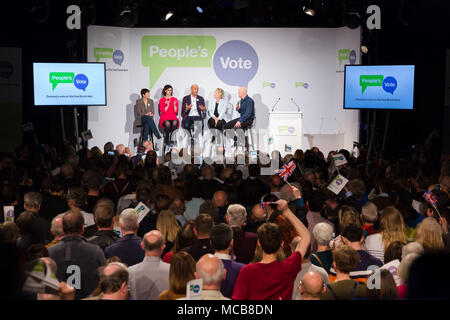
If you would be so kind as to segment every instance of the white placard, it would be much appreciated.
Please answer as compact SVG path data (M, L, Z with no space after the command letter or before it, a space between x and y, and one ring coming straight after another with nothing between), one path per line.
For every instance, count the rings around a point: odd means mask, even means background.
M398 274L398 268L400 264L400 260L396 259L382 266L381 269L386 269L391 273L393 277L397 287L403 284L402 280L401 279Z
M202 291L203 279L197 279L187 282L186 291L186 299L189 300L202 300Z
M336 194L336 195L340 193L340 192L345 186L348 182L349 180L344 177L340 175L337 175L327 188L331 191Z
M336 154L334 155L333 156L333 160L336 167L338 167L347 164L347 161L344 155L340 154Z
M3 207L4 217L4 222L5 222L9 221L14 222L14 206L5 206Z
M138 214L138 223L140 223L143 219L150 211L150 210L146 205L141 202L139 202L139 203L135 209L137 214Z

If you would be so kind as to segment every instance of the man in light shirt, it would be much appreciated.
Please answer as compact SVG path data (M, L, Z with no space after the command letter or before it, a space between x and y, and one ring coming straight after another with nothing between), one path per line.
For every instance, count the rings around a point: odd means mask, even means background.
M206 116L206 108L204 98L198 95L199 88L197 84L193 84L191 87L191 94L184 97L182 101L182 109L181 113L182 117L182 124L183 128L189 131L193 122L196 121L203 121Z

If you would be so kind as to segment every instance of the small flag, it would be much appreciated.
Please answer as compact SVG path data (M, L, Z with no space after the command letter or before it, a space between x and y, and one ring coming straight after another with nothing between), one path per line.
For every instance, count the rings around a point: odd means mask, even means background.
M280 169L276 170L276 172L280 177L286 181L293 173L296 167L296 165L293 160L288 163L283 165Z
M273 202L261 202L260 205L261 208L264 209L268 208L268 206Z
M434 195L434 194L430 192L428 193L424 193L423 196L428 203L433 206L435 206L437 202L437 200Z

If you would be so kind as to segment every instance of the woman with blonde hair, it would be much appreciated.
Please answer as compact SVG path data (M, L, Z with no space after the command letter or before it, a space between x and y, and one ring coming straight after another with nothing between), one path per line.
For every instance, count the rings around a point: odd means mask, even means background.
M172 256L170 267L169 276L169 288L161 293L158 298L160 300L175 300L186 296L186 286L188 281L195 279L196 264L194 260L190 254L184 251L180 251Z
M396 241L406 244L407 242L407 228L404 222L404 220L399 210L392 206L388 206L382 210L380 217L380 231L379 233L368 236L365 241L365 246L368 253L384 262L384 253L387 247L392 243Z
M162 257L169 251L172 249L175 240L178 232L181 228L177 221L173 211L169 210L162 210L158 215L156 227L159 232L163 235L166 242L166 247L162 255Z
M425 251L432 251L439 250L444 248L443 231L441 226L433 217L428 217L424 219L418 225L416 229L415 237L415 241L423 245Z
M357 212L355 208L352 207L347 205L343 205L339 210L338 212L339 222L339 230L343 230L347 227L351 225L354 225L361 226L361 222L359 217L359 213ZM341 235L339 235L334 239L330 241L330 243L329 247L333 250L340 247L344 244Z
M214 102L209 104L207 111L207 115L209 116L208 125L209 129L217 129L221 131L226 122L224 118L227 110L227 104L224 98L225 93L223 89L217 88L214 92Z

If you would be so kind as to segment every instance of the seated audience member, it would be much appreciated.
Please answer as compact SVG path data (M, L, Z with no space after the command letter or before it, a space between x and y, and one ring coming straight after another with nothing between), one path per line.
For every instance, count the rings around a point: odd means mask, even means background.
M84 219L84 227L86 228L90 226L95 225L94 214L83 211L81 208L85 206L86 202L86 196L84 191L82 187L70 187L67 194L66 199L70 210L64 213L67 213L71 211L74 212L78 212L82 214Z
M379 283L380 287L379 289L375 288L368 290L369 293L368 298L375 300L399 300L399 295L396 284L394 280L393 275L388 270L384 269L380 269L378 272L380 278Z
M92 243L98 245L104 251L106 247L110 246L120 238L114 230L114 211L113 207L106 205L97 205L94 212L95 220L97 227L97 232L91 237L87 239L89 243Z
M361 298L367 298L368 294L368 290L365 284L361 282L358 282L350 278L350 272L357 267L359 260L359 256L356 250L346 245L345 245L333 250L333 267L336 272L336 280L332 283L326 286L326 292L321 295L321 300L349 300Z
M196 264L193 258L188 253L184 251L180 251L172 255L170 263L169 278L169 288L161 293L158 298L160 300L174 300L182 298L186 296L186 290L187 282L195 279Z
M305 274L309 272L313 272L319 274L322 279L322 283L329 284L330 280L328 274L324 268L314 265L310 261L310 255L311 251L309 247L305 254L305 255L302 259L302 265L301 269L296 278L294 282L293 294L292 295L292 300L301 300L301 296L299 291L299 287ZM291 247L295 250L295 248L300 240L300 237L296 237L291 243Z
M350 278L360 282L366 283L367 279L374 271L368 267L374 268L378 267L382 267L383 263L378 259L370 255L370 254L363 250L361 245L364 240L363 231L361 227L354 225L350 225L345 228L342 232L342 237L344 244L349 246L355 250L356 250L359 256L359 261L355 269L351 270L349 274ZM336 272L332 267L330 270L330 278L332 282L335 280Z
M219 211L218 214L218 218L217 223L221 223L225 222L225 217L227 210L228 204L227 195L225 191L219 190L214 193L212 200L213 202L217 207Z
M300 295L301 299L295 299L298 300L320 300L321 294L325 293L325 286L322 278L316 271L310 271L305 273L301 279L300 286L297 288L293 288L298 290Z
M183 199L179 198L175 198L173 202L170 204L169 209L170 210L175 214L175 217L181 227L187 222L187 220L184 216L184 213L186 208Z
M362 212L360 216L360 217L362 221L362 227L364 231L365 237L374 234L378 232L374 227L375 222L377 221L378 215L378 210L376 206L371 202L366 202L362 207Z
M89 244L82 235L84 231L84 219L82 214L78 211L70 211L63 216L63 229L65 235L60 242L48 248L50 256L57 264L57 277L59 281L66 281L73 274L66 272L70 265L78 265L80 278L79 289L76 289L75 298L80 299L87 297L96 287L98 280L96 271L98 267L102 266L105 262L105 258L101 249L97 245Z
M328 245L333 237L333 228L329 224L321 222L316 225L313 230L313 235L316 241L318 246L316 251L311 254L310 258L311 264L324 268L328 274L333 262L333 258L331 249Z
M203 279L202 296L202 300L230 300L230 298L225 297L221 292L221 286L222 282L226 279L226 274L227 272L222 261L217 257L211 254L204 254L199 260L196 264L196 270L195 275L196 279Z
M40 242L44 243L50 241L52 238L50 231L50 221L40 215L40 210L42 202L42 195L38 192L26 192L23 198L24 209L28 212L32 212L35 217L35 228L37 239Z
M437 300L448 301L450 298L449 289L450 283L449 279L440 272L429 272L439 266L440 270L449 270L450 266L450 252L447 250L442 250L440 251L431 251L418 258L409 269L408 281L408 292L407 296L409 300Z
M255 233L244 231L242 229L245 225L247 214L245 207L239 204L233 204L228 207L227 212L225 218L226 221L233 231L233 245L232 252L235 256L235 260L244 264L250 263L253 259L255 251L257 244L257 236Z
M208 253L214 254L214 250L211 248L210 239L210 233L214 225L213 220L211 216L207 214L200 214L195 220L194 228L193 229L196 239L192 245L182 250L187 252L197 261L204 255Z
M138 300L157 300L161 293L169 288L169 273L170 265L161 260L161 256L165 246L165 241L163 235L157 229L145 234L141 244L142 248L145 252L145 257L142 262L129 267L130 280L129 282L130 292L133 299Z
M48 248L60 242L61 240L64 236L64 232L62 224L62 220L63 214L61 214L53 218L50 231L54 237L52 241L45 246Z
M442 250L444 247L443 235L443 231L441 225L433 217L427 217L421 221L417 226L415 234L415 241L421 244L424 248L426 252Z
M101 289L101 296L100 296L102 300L129 300L130 298L128 289L129 279L129 271L126 266L122 263L118 262L111 262L105 267L100 267L98 272L99 276L99 285Z
M294 214L289 209L286 200L279 200L277 203L277 208L281 213L294 227L301 238L293 254L284 261L277 261L277 253L283 246L283 235L280 226L273 223L266 223L259 228L257 233L258 237L258 245L263 249L263 256L261 262L251 264L244 266L241 270L235 285L232 297L235 300L260 300L264 299L273 300L290 300L292 297L292 293L294 281L298 273L301 269L301 264L302 258L305 254L310 243L310 235L308 230Z
M406 228L403 218L400 212L394 207L390 206L385 208L381 213L380 218L380 232L372 235L368 236L365 241L365 246L368 253L375 257L379 259L384 263L384 254L385 250L391 243L395 241L399 241L405 244L407 243Z
M181 229L172 211L168 210L163 210L158 214L157 225L157 230L163 235L165 242L165 248L162 254L162 257L171 250L174 244L178 231Z
M190 246L195 243L196 237L194 231L194 227L195 223L193 220L189 220L177 233L174 244L171 250L164 255L163 261L167 263L171 263L171 259L174 254L179 252L183 249Z
M102 183L103 177L98 173L92 170L87 170L83 175L84 183L87 189L86 200L86 205L84 206L87 212L93 212L97 202L101 197L100 190Z
M233 261L230 254L233 248L233 230L227 224L222 223L213 227L211 234L211 241L213 250L215 250L215 256L222 260L223 263L226 270L226 279L222 282L221 287L221 291L224 296L230 298L233 292L234 286L235 283L240 271L245 264L239 262Z
M117 255L121 260L124 263L129 267L141 262L144 259L145 253L141 246L141 239L136 234L139 227L138 218L136 211L130 208L131 209L125 209L120 215L119 221L122 237L111 245L105 248L105 257L110 258Z
M129 167L128 163L124 162L120 162L117 166L115 170L115 180L107 183L104 187L103 192L105 196L109 198L116 204L119 198L123 196L131 193L131 185L128 179L128 173Z
M253 205L250 216L248 216L244 230L248 232L255 233L256 235L257 230L260 226L266 222L267 215L267 211L263 208L262 208L260 203Z

